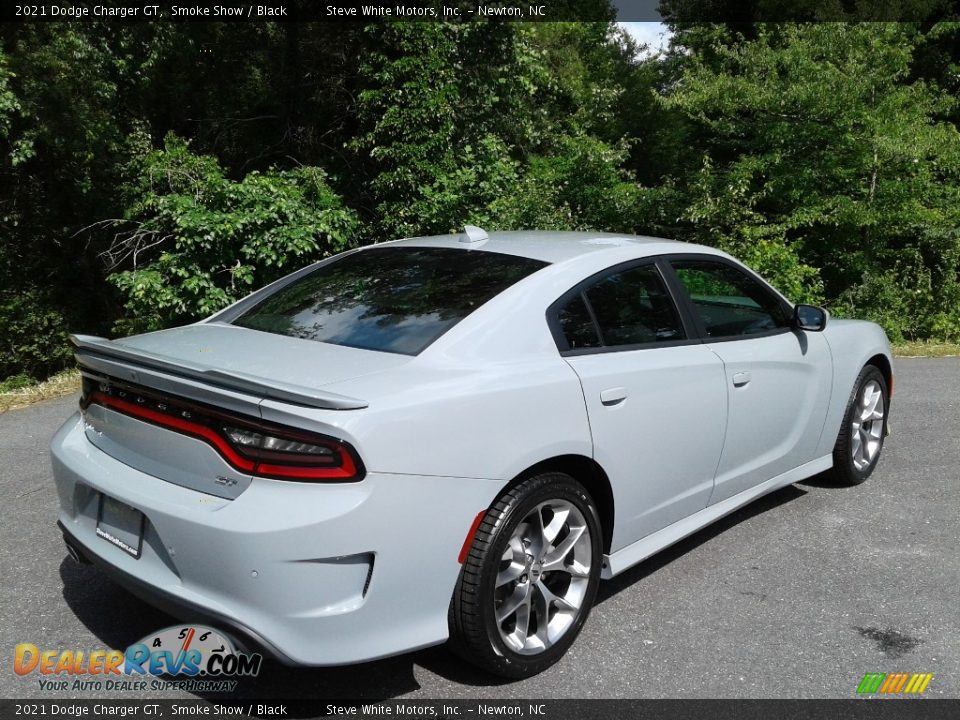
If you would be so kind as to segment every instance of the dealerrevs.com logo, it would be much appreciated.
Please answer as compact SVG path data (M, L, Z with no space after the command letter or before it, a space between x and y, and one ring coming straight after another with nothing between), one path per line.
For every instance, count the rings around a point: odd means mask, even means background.
M197 625L182 625L169 627L146 637L122 651L114 649L71 650L44 650L25 642L15 647L14 670L19 675L40 674L39 689L46 691L83 690L139 692L148 689L167 689L174 687L196 691L232 691L238 683L231 678L257 676L261 667L263 656L238 651L231 640L213 628Z
M916 695L924 693L933 678L933 673L918 673L897 672L893 673L866 673L855 691L859 694L872 694L891 695L895 694Z

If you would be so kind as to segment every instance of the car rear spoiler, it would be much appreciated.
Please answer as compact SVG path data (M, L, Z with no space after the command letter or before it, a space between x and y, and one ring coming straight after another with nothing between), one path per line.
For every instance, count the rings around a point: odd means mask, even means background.
M120 361L178 376L201 381L214 386L293 404L314 408L338 410L349 410L366 408L370 404L363 400L280 381L274 381L242 373L223 371L182 360L122 345L101 337L82 335L70 335L69 339L77 349L75 357L81 366L94 371L118 374L121 378L128 379L129 371L123 372L123 366L110 361Z

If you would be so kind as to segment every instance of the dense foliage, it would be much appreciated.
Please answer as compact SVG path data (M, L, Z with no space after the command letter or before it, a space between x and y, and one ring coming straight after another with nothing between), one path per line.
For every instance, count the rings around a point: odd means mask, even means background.
M728 249L780 283L781 289L797 299L828 300L837 310L879 320L893 337L960 337L960 241L960 135L950 117L957 100L932 82L914 75L914 57L924 38L915 27L896 24L847 25L824 23L761 27L749 41L701 29L688 40L695 51L685 65L681 84L661 99L664 107L682 115L694 135L699 166L691 171L676 213L690 224L691 238Z
M193 155L184 141L170 135L163 150L147 151L132 164L130 186L134 195L125 219L107 223L117 231L106 254L116 271L107 278L125 297L124 317L117 330L132 332L153 330L209 315L258 288L321 256L347 248L357 226L355 212L344 208L339 196L329 188L324 172L316 167L299 167L289 170L250 171L239 182L227 179L215 157Z
M726 248L754 266L794 299L823 302L837 313L876 319L895 340L926 338L960 341L960 134L959 28L952 24L855 23L675 25L671 51L649 57L609 23L403 23L366 25L233 24L90 24L5 25L0 35L0 377L42 377L68 363L67 332L125 333L162 327L203 316L285 272L348 246L406 235L454 231L467 222L491 228L599 229L662 235Z

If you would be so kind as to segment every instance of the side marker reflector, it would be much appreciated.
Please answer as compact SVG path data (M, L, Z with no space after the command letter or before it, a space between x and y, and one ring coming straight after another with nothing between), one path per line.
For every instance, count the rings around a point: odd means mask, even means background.
M486 510L482 510L475 517L470 527L463 544L458 557L458 563L463 564L470 549L475 534L481 523L486 513Z

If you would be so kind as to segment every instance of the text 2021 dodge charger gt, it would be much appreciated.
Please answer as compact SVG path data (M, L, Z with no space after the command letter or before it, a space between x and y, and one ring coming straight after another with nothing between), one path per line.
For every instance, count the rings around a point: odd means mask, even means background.
M586 233L489 233L470 227L461 235L409 239L342 253L277 281L200 323L119 340L74 336L84 380L80 411L60 429L51 443L61 526L72 555L90 561L153 603L227 627L289 664L326 665L366 661L450 640L465 657L496 673L518 678L539 672L560 658L582 628L601 578L609 578L765 493L831 468L840 482L859 483L872 473L882 448L893 381L889 345L881 328L867 322L829 319L821 308L792 304L736 260L714 249L652 238Z

